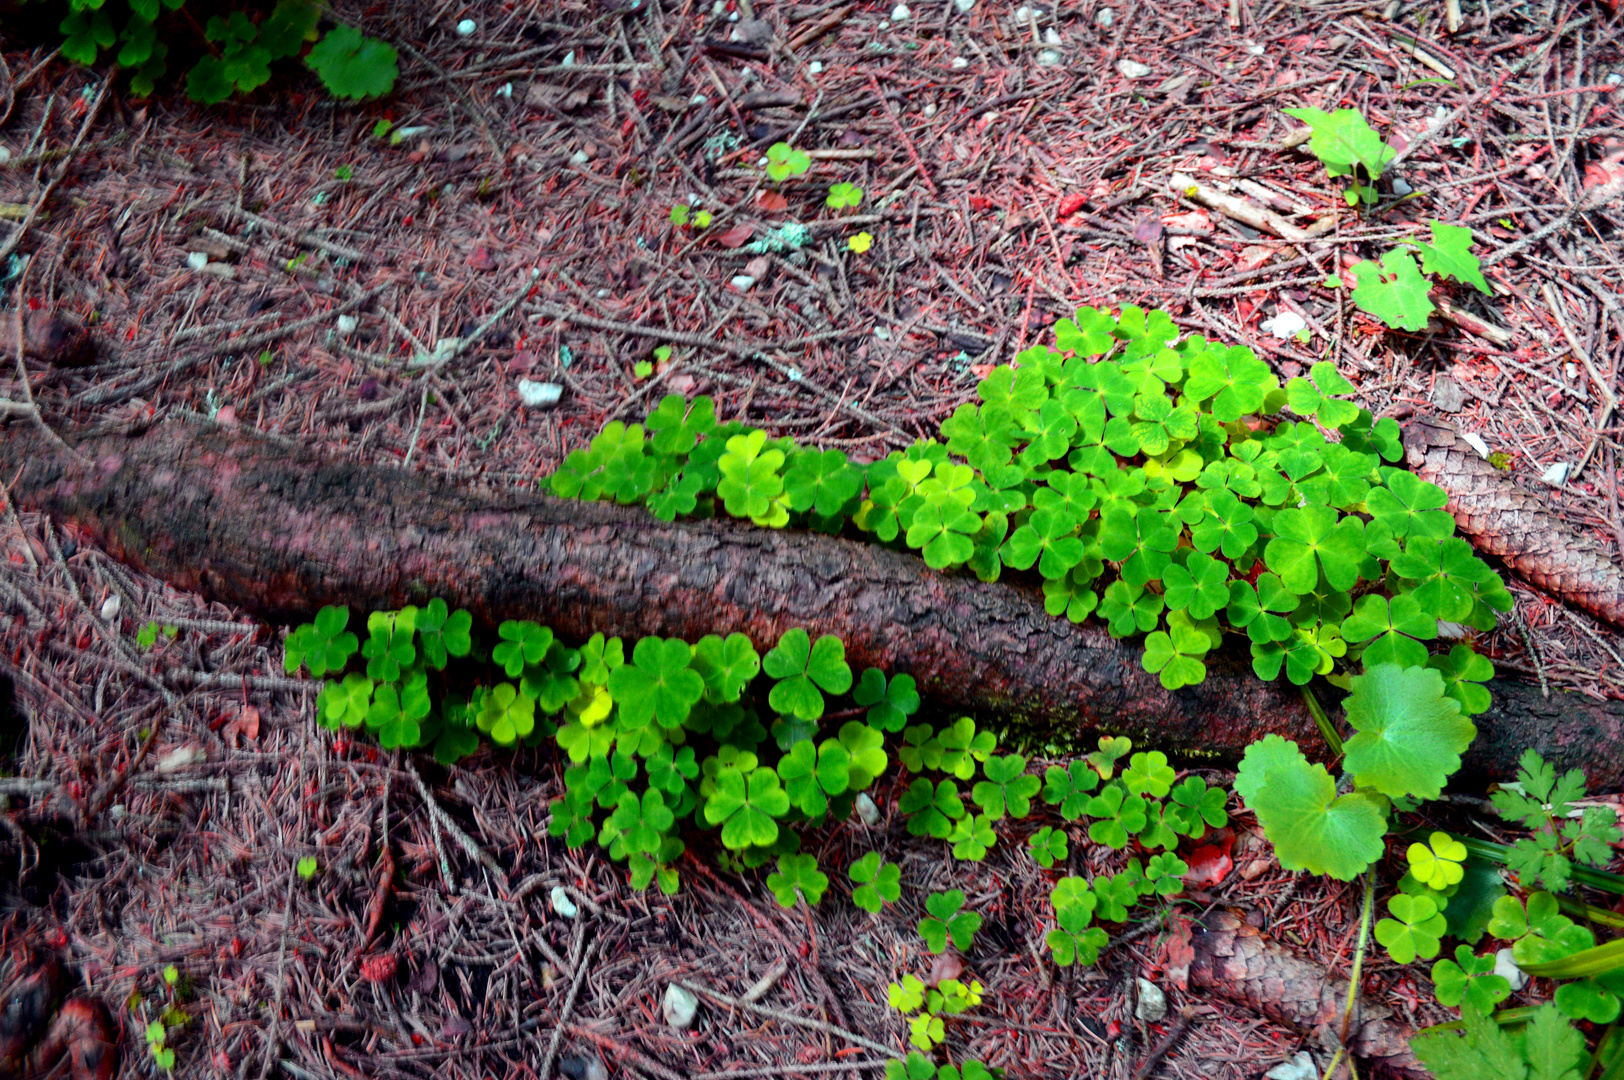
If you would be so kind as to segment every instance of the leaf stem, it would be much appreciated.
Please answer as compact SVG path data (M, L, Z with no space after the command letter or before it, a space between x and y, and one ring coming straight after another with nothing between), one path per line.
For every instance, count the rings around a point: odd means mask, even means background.
M1335 729L1325 710L1310 687L1305 685L1299 689L1321 733L1334 756L1341 757L1344 752L1342 739Z
M1363 962L1369 939L1373 909L1375 868L1374 863L1366 872L1359 933L1354 954L1339 1040L1340 1044L1330 1066L1324 1075L1324 1080L1329 1080L1346 1048L1354 1008L1357 1001ZM1354 1072L1351 1054L1348 1062L1350 1074ZM1312 694L1304 688L1307 699L1313 701Z

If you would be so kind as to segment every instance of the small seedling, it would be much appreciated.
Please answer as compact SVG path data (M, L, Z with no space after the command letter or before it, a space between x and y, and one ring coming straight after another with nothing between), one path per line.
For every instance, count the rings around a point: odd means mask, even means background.
M1283 109L1286 114L1309 124L1313 130L1308 149L1325 165L1329 177L1350 176L1352 183L1345 195L1348 205L1374 205L1378 198L1374 185L1388 163L1397 156L1397 151L1381 139L1356 109L1343 109L1330 113L1311 108Z
M848 238L847 243L848 248L855 253L864 254L871 248L874 238L869 232L863 231Z
M803 175L810 169L811 159L806 152L791 147L788 143L778 142L769 147L767 155L767 173L772 180L780 183L792 175Z
M145 1034L147 1042L155 1063L166 1072L174 1070L175 1062L175 1051L165 1046L167 1032L163 1022L156 1021L147 1025Z
M648 378L654 373L654 364L650 361L645 360L643 361L637 361L634 365L634 376L639 380Z
M318 860L313 856L306 856L299 859L296 865L296 871L302 880L309 881L314 877L318 870Z
M964 893L958 889L930 895L926 901L927 917L918 923L918 930L932 953L942 953L949 938L960 952L968 952L983 921L979 913L961 911L965 901Z
M347 164L337 167L335 174L337 180L344 181L350 181L353 177L353 167Z
M161 627L156 621L150 621L147 625L137 632L137 643L142 648L149 648L154 645L160 631L171 640L177 636L179 627L171 625L165 625Z
M841 182L831 186L826 199L826 205L832 209L854 208L858 206L863 198L864 192L860 186L847 182Z
M393 122L387 119L380 119L375 125L372 133L374 138L381 139L386 138L391 132L393 128Z
M259 363L262 367L268 367L273 360L273 352L269 349L263 350L258 359Z

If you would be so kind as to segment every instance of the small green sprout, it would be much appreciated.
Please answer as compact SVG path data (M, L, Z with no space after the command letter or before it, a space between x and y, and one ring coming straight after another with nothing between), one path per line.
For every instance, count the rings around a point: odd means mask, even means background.
M927 917L919 922L918 930L932 953L944 952L949 937L960 952L967 952L971 947L975 935L984 921L979 913L961 911L966 900L963 892L957 889L930 895L926 901Z
M175 1063L175 1053L173 1049L166 1047L167 1030L160 1020L148 1024L145 1032L146 1040L155 1063L163 1070L167 1072L173 1071Z
M848 249L857 254L863 254L870 250L873 243L874 237L866 231L862 231L848 238L847 243Z
M1051 868L1058 862L1064 861L1069 856L1069 845L1064 831L1045 826L1034 833L1028 839L1028 846L1033 858L1044 868Z
M353 169L351 165L346 164L338 167L335 173L336 179L343 181L350 181L353 177Z
M372 133L374 138L382 139L388 136L393 128L393 122L387 119L380 119L374 126Z
M792 175L803 175L810 169L811 159L806 152L793 148L786 142L778 142L769 147L767 155L768 162L767 173L772 180L780 183Z
M272 350L268 349L263 350L258 359L261 366L266 367L270 365L274 358Z
M654 373L654 365L652 361L643 360L634 363L634 377L640 380L648 378Z
M691 208L685 204L674 204L670 210L670 219L673 224L683 228L690 223Z
M314 877L318 870L318 860L313 856L304 856L297 861L296 870L301 879L308 881Z
M829 880L827 875L818 870L815 856L808 854L780 856L778 860L779 872L768 876L766 884L782 907L793 908L798 894L811 906L816 906L827 888Z
M155 621L150 621L147 625L137 632L137 643L142 648L149 648L154 645L160 631L167 637L171 639L175 638L180 628L173 625L161 625Z
M860 186L847 182L841 182L831 186L826 199L826 205L832 209L854 208L858 206L863 198L864 192Z
M853 863L849 869L850 879L859 886L853 890L852 899L857 906L876 915L885 903L898 901L901 894L900 869L897 865L883 862L878 852L871 851Z
M179 974L178 969L175 965L169 964L163 969L161 975L166 985L173 988L179 980Z

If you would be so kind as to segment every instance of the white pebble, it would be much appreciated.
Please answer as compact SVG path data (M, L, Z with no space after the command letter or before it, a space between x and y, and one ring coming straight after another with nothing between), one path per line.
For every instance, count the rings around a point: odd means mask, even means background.
M1570 361L1565 363L1564 368L1566 376L1569 380L1576 380L1578 376L1578 369L1577 365Z
M1040 64L1047 66L1055 66L1062 62L1062 55L1057 49L1051 48L1045 48L1039 52L1037 59Z
M713 4L712 11L713 17L721 17L726 11L727 5L725 0L716 0Z
M954 7L962 14L967 14L974 8L975 0L954 0Z
M578 917L579 911L562 886L554 886L550 893L550 904L555 912L566 919L574 919Z
M589 155L583 150L579 150L574 153L570 159L571 164L578 165L583 165L590 160Z
M1128 59L1118 60L1117 67L1118 72L1130 80L1143 78L1151 74L1152 69L1148 66L1136 61Z
M808 73L812 75L817 75L823 73L824 67L821 61L813 61L808 64Z
M358 327L358 317L350 315L341 315L337 317L336 324L338 332L345 335L352 333Z
M1137 1002L1135 1008L1135 1018L1148 1023L1157 1023L1167 1015L1168 1007L1165 994L1158 986L1143 978L1137 978Z
M1266 50L1265 46L1258 44L1254 44L1246 46L1246 51L1249 55L1256 56L1261 56L1265 54Z
M685 1029L691 1026L695 1018L699 1004L697 996L686 988L672 982L667 988L662 1001L662 1010L664 1018L668 1024L677 1029Z
M100 613L104 621L111 621L118 616L120 609L120 598L118 594L112 594L101 604Z
M204 269L208 264L209 260L207 253L199 251L188 253L187 260L188 264L193 270L200 271Z
M1481 436L1474 432L1462 432L1461 437L1475 450L1484 458L1487 459L1490 453L1489 448Z
M934 117L938 111L936 102L932 101L927 103L922 107L922 112L925 118L929 119Z
M576 60L575 50L571 50L566 55L561 62L561 66L566 67L571 67L575 66Z
M517 389L525 405L532 407L548 407L556 404L561 399L562 385L555 383L526 380L519 380Z
M756 282L756 278L750 275L742 274L733 277L730 282L733 287L741 292L746 292L750 290Z
M1102 27L1110 27L1114 21L1115 14L1113 9L1107 7L1099 10L1096 15L1095 20L1097 24Z
M1063 43L1062 38L1058 30L1051 26L1044 31L1044 40L1046 44L1053 46L1059 46Z
M1264 1074L1265 1080L1318 1080L1320 1072L1311 1055L1306 1051L1298 1051L1292 1058L1277 1065Z
M1394 177L1391 182L1392 189L1395 195L1403 196L1411 193L1413 189L1402 177Z
M864 824L871 827L877 825L880 819L880 811L874 801L865 791L857 795L854 801L854 807L855 811Z
M1021 6L1014 12L1014 17L1017 22L1024 25L1029 19L1032 13L1030 8L1025 6Z
M969 66L969 60L964 57L954 57L951 62L952 69L957 70L963 70Z
M1624 75L1615 72L1606 77L1605 82L1610 85L1616 86L1624 82Z
M512 82L507 82L496 91L497 95L508 99L512 99L513 89Z
M1509 947L1498 950L1493 974L1498 975L1506 979L1510 985L1513 992L1521 991L1527 983L1529 977L1516 964L1513 958L1513 950Z
M898 3L893 9L890 17L893 22L901 22L905 21L911 17L911 9L905 4Z
M472 35L478 27L473 19L464 19L459 22L456 27L456 31L458 35L465 37Z
M1562 461L1554 464L1542 474L1542 478L1546 483L1559 488L1564 485L1568 477L1570 469L1569 462Z
M10 161L11 157L11 152L8 148L0 147L0 165Z

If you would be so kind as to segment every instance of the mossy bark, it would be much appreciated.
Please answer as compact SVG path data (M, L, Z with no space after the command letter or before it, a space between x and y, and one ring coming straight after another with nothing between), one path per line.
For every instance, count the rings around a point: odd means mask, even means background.
M1097 734L1128 734L1137 746L1234 759L1253 740L1272 731L1295 739L1312 755L1322 743L1295 687L1257 679L1243 653L1211 656L1205 683L1171 693L1141 667L1139 643L1114 641L1096 622L1081 626L1047 615L1038 589L1018 582L980 583L969 575L933 573L916 555L852 540L754 527L734 521L659 522L641 509L470 487L399 469L329 459L254 435L172 421L138 433L62 433L81 460L54 448L31 423L0 428L0 460L15 500L83 533L116 557L172 584L276 622L305 621L327 603L362 612L443 598L488 628L507 618L531 618L576 641L598 631L631 639L651 634L694 640L707 633L745 632L764 651L792 626L841 637L851 666L912 674L927 697L1062 742L1092 740ZM1559 764L1583 766L1594 785L1615 786L1624 780L1624 706L1560 694L1544 701L1536 688L1500 682L1463 775L1477 781L1513 775L1517 754L1533 745Z

